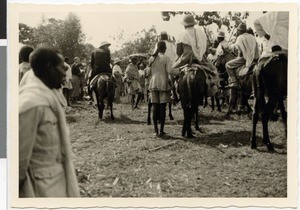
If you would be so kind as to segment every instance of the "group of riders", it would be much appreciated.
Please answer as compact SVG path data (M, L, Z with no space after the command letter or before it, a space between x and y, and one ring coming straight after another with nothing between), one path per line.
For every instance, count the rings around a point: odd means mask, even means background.
M111 44L105 41L101 43L99 48L92 52L90 64L91 68L90 76L88 80L88 95L93 99L92 92L97 89L98 80L105 78L111 80L115 83L117 97L119 98L120 92L120 84L125 82L128 86L128 92L132 97L132 102L133 108L137 108L140 101L143 97L144 91L140 83L140 79L146 79L149 99L153 107L153 119L156 135L164 135L164 125L166 104L170 102L172 95L175 101L179 101L180 95L175 87L183 72L192 65L197 65L197 68L201 68L205 70L207 77L207 95L213 96L220 88L231 89L240 89L240 84L238 77L241 72L247 73L254 68L255 72L255 79L259 81L260 70L266 61L276 53L284 54L287 58L288 18L288 12L268 12L254 22L254 25L257 36L262 37L264 41L262 52L256 41L253 31L249 31L245 23L241 22L237 27L237 37L235 43L231 44L226 41L225 32L219 31L216 42L211 48L206 33L199 27L195 27L197 24L193 15L189 14L184 16L182 23L185 29L178 37L176 41L176 45L169 41L167 32L161 32L160 39L156 45L153 53L147 61L148 63L140 62L139 57L135 55L129 57L130 61L124 73L120 66L122 60L118 58L114 59L113 66L109 47ZM218 68L220 60L226 53L235 52L237 51L237 56L233 59L225 63L224 68L229 80L225 82L226 86L220 86L222 77ZM27 62L23 62L20 66L20 78L22 78L22 73L28 71L30 68L27 58ZM23 56L28 58L33 49L24 48ZM142 65L143 73L139 72L140 63ZM162 123L159 130L157 125L158 122ZM76 61L73 66L77 66Z
M147 66L144 71L143 77L149 77L149 84L148 88L149 94L149 99L154 108L153 117L156 135L164 134L163 126L165 118L165 111L166 103L170 103L170 93L172 88L172 95L177 99L177 91L173 88L174 80L170 78L178 78L182 71L193 64L197 64L199 68L205 69L207 74L211 76L211 80L207 90L213 93L217 91L220 85L216 64L224 54L233 51L237 51L237 56L225 64L226 71L229 77L228 84L225 88L232 89L238 89L240 86L238 77L240 70L246 73L255 66L256 75L258 81L260 69L263 64L268 59L261 59L270 57L277 53L284 54L287 58L288 17L288 13L280 12L268 12L254 22L256 34L264 40L262 52L260 49L253 32L247 28L246 24L242 22L237 26L237 37L235 43L230 44L226 41L224 31L219 31L216 49L207 50L209 46L207 36L203 30L199 27L195 27L197 24L193 15L189 14L184 16L182 23L185 29L179 36L175 45L168 40L168 36L166 32L162 32L160 37L161 39L156 45L154 51L149 60ZM99 48L92 53L91 64L93 70L90 78L89 89L91 91L95 88L98 77L103 74L111 75L114 81L114 75L121 73L119 65L121 59L116 59L113 70L110 65L111 58L109 49L110 43L104 41ZM135 99L135 108L141 97L141 87L139 83L138 58L134 56L130 56L130 62L125 71L124 79L128 82L130 91L129 92ZM157 120L163 124L159 131L156 125ZM206 55L209 50L211 52L209 56Z

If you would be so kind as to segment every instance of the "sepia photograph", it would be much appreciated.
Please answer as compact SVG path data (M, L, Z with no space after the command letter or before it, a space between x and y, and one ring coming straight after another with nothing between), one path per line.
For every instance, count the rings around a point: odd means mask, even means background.
M98 9L91 7L60 5L29 6L15 5L14 28L11 63L19 68L9 75L14 78L13 87L15 113L10 116L17 125L10 148L14 157L13 169L17 172L11 180L16 203L25 201L29 198L96 198L100 199L127 198L184 199L188 198L215 199L219 198L231 205L236 204L233 199L246 199L265 198L286 201L297 196L288 192L297 192L295 174L289 174L291 159L296 157L295 151L290 148L296 146L295 119L288 113L295 111L296 98L290 101L296 92L296 69L292 70L290 65L295 66L295 56L290 57L289 46L295 53L295 48L291 42L291 21L297 21L290 5L271 7L242 4L237 8L228 4L223 6L217 5L206 8L200 5L177 7L159 6L141 9L132 5L120 5L115 9ZM167 206L172 206L170 199Z

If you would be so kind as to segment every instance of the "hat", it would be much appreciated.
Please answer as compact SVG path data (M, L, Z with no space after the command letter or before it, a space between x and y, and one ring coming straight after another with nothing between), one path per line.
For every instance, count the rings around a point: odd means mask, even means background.
M238 31L247 31L247 28L245 23L240 23L237 28Z
M116 64L122 61L121 59L117 58L114 60L114 64Z
M193 26L197 24L197 22L195 20L193 15L189 14L187 15L185 15L182 22L181 23L185 26Z
M104 42L101 42L99 48L106 45L110 46L111 44L106 41L102 41Z
M224 38L225 37L225 33L222 31L219 32L217 37L223 37Z

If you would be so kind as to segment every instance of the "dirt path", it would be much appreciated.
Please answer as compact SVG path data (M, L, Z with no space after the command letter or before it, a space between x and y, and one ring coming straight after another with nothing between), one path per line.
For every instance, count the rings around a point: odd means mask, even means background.
M182 110L177 106L173 110L175 120L171 121L167 119L165 131L169 134L163 139L153 136L153 126L146 123L146 104L142 105L140 110L132 111L129 104L116 104L114 112L116 119L113 123L107 113L103 121L98 120L96 107L84 103L67 109L67 119L69 123L74 155L74 161L78 176L82 197L287 197L287 165L286 142L284 138L284 130L281 122L270 122L270 136L277 152L269 153L262 143L261 123L258 127L258 150L250 150L251 120L246 116L239 116L235 115L229 119L224 118L224 113L211 112L210 108L200 109L200 122L205 132L196 134L197 138L190 140L181 138Z

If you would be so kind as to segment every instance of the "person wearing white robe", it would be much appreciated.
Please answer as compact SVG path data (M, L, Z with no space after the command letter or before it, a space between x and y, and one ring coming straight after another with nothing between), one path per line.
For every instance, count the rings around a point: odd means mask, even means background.
M282 50L288 50L288 42L289 12L267 12L267 13L260 17L254 21L254 27L258 36L261 38L264 37L268 40L271 49L272 46L278 45L280 46Z
M238 85L236 75L236 70L240 67L245 65L245 68L249 68L254 60L259 58L259 52L257 43L254 36L253 35L246 32L247 30L246 24L242 23L238 26L237 30L238 36L235 45L238 49L238 57L226 63L226 70L229 76L229 80L230 84L227 86L230 88L234 88L238 87Z

